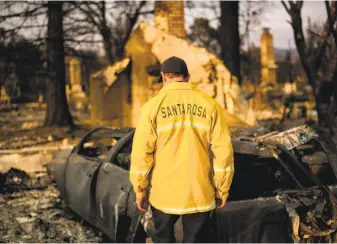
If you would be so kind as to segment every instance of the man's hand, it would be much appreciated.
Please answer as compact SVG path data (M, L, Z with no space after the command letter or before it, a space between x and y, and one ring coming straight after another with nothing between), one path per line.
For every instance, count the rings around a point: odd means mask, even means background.
M220 209L225 207L227 199L216 199L217 205L217 209Z
M139 210L143 212L146 212L148 207L148 203L145 198L138 198L140 199L136 199L136 203Z

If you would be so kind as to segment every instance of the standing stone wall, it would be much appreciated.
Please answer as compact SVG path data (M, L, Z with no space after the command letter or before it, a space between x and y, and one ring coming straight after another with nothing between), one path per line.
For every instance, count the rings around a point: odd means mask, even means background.
M85 109L87 104L87 98L83 90L82 91L82 86L81 65L81 60L75 57L68 57L69 61L69 68L70 88L69 85L66 89L68 102L70 103L70 105L76 109Z
M269 33L269 28L264 28L261 37L261 83L263 84L270 83L275 84L277 83L276 76L276 71L277 65L275 64L275 60L273 42L273 38L270 32Z

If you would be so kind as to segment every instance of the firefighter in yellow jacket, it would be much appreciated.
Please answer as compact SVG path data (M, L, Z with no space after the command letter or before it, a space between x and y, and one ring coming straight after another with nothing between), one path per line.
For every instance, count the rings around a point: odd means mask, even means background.
M159 82L163 82L164 86L158 94L147 102L141 109L134 137L131 159L130 179L136 194L138 210L146 211L147 201L151 207L155 231L153 238L154 242L174 242L174 224L182 215L184 242L205 242L205 236L210 224L210 214L216 207L221 208L225 206L234 172L233 150L228 127L221 109L215 100L195 88L192 83L188 82L190 77L186 63L182 59L173 56L162 63L161 68L161 76Z

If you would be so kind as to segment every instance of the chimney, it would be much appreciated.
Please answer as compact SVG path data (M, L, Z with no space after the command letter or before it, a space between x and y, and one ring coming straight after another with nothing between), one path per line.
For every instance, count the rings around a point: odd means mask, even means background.
M276 70L277 66L275 62L274 50L273 43L273 37L269 30L271 29L267 28L263 28L263 32L261 36L261 51L260 49L261 55L261 82L265 84L266 83L270 83L275 84L277 83L276 78Z
M186 40L186 34L184 22L184 1L156 1L154 2L155 6L155 10L154 17L155 27L178 37Z

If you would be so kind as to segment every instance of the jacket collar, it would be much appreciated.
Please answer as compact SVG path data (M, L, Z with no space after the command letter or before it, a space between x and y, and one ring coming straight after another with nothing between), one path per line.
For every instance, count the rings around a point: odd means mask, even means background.
M193 90L195 89L195 85L194 85L190 82L174 82L164 86L161 90L162 93L162 91L177 90Z

